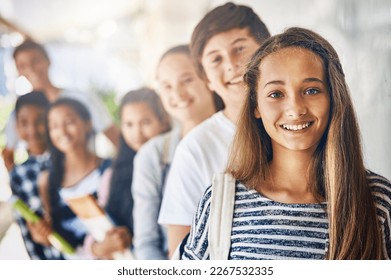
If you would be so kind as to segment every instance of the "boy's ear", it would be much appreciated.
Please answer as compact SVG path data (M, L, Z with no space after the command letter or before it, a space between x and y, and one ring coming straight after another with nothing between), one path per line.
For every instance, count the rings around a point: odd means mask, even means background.
M259 107L255 108L254 113L255 118L260 119L261 119L261 115L259 109L257 108Z

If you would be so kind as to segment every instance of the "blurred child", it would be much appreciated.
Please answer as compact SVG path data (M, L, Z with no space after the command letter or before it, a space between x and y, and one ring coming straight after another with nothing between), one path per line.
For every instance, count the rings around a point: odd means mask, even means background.
M88 258L88 256L82 249L87 230L82 221L70 210L65 201L69 198L91 194L95 196L101 184L101 178L104 173L108 171L111 162L110 160L98 158L94 152L89 149L89 142L93 136L93 130L91 120L91 115L85 106L77 100L66 98L61 98L50 105L47 114L46 121L47 129L51 151L51 166L49 170L42 173L39 179L39 183L40 193L43 200L46 213L46 224L41 227L41 233L43 237L47 237L47 234L53 229L62 235L77 251L76 256L65 256L68 258Z
M185 135L194 127L216 112L216 107L214 101L215 96L198 76L190 58L190 51L187 45L170 48L161 58L157 68L157 78L160 97L167 112L179 123L179 127L174 128L169 132L152 139L141 148L135 159L132 189L135 206L133 213L135 226L134 237L134 251L138 259L168 259L167 237L165 229L157 224L160 207L163 197L165 180L174 154L175 149L181 138Z
M41 217L43 216L42 202L38 192L37 179L41 171L49 168L49 154L47 150L46 132L44 119L46 109L49 104L48 100L42 92L30 92L18 98L15 106L16 124L17 132L20 138L28 144L28 159L20 165L15 165L10 174L10 184L13 195L15 195L29 206L31 210ZM27 253L31 259L62 259L60 252L46 243L43 245L33 240L39 239L36 229L38 225L31 222L26 222L20 215L16 215L16 220L21 230L22 235Z
M83 92L73 89L63 89L55 86L50 79L49 72L51 63L49 55L44 47L40 44L30 40L26 40L14 49L13 56L18 74L25 77L31 84L35 91L42 91L50 102L54 102L59 98L73 98L78 100L86 106L90 112L93 126L96 132L102 132L111 140L114 145L118 145L118 130L111 118L111 117L104 105L96 96L88 92ZM13 153L18 141L18 136L15 132L15 117L13 112L6 123L6 135L7 139L6 147L3 151L4 162L9 170L13 164Z
M119 110L121 126L120 148L116 159L113 164L113 168L104 177L104 182L101 189L98 194L98 199L100 204L105 207L106 211L118 227L117 231L121 230L122 233L111 232L107 235L105 240L101 242L94 241L91 236L87 237L86 246L95 257L103 259L111 259L112 255L118 248L111 237L115 234L128 234L130 239L133 234L134 230L132 213L133 209L133 201L131 192L133 168L133 160L135 155L142 145L151 138L170 129L169 117L165 111L158 96L153 90L146 88L141 89L128 92L122 99ZM142 219L149 213L143 213ZM148 211L154 211L154 209L148 209Z

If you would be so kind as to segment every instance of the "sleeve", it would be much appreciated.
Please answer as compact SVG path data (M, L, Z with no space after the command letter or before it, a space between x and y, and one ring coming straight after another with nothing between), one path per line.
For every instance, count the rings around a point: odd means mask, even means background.
M162 194L161 169L159 153L158 149L149 147L147 143L137 154L134 161L134 166L132 186L132 193L134 201L133 215L134 225L134 251L137 259L167 259L167 254L164 250L163 243L165 239L158 223L158 217L161 204Z
M182 260L209 260L209 246L208 241L209 221L209 217L211 201L211 187L206 189L206 190L198 205L197 210L192 223L189 237L183 251Z
M9 117L6 123L5 127L6 143L6 147L9 149L15 149L17 144L19 140L19 137L17 133L16 126L15 111L13 111Z
M204 182L204 177L200 168L201 164L197 158L196 153L193 153L190 146L185 145L184 140L182 140L177 147L171 167L167 178L166 187L163 198L162 206L159 217L159 223L165 225L182 225L187 226L191 224L198 202L202 195L205 189L210 183Z
M19 197L23 192L22 187L21 185L23 180L19 174L18 173L17 168L20 168L17 166L11 170L9 177L10 175L10 184L11 190L13 194L18 196Z
M12 193L12 194L16 196L25 202L27 202L27 198L23 190L22 184L23 182L23 178L19 175L18 168L20 169L22 167L18 166L14 167L10 173L10 185ZM18 211L13 211L13 213L14 217L19 224L25 225L24 219L21 216Z

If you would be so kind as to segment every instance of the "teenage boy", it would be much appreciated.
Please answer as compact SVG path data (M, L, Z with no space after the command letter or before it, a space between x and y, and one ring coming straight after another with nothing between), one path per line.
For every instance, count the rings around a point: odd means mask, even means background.
M12 193L23 201L35 212L42 217L43 213L42 202L39 195L37 183L37 178L40 172L48 168L49 158L47 151L46 133L44 117L46 108L49 104L48 100L42 92L32 92L18 98L15 106L16 126L17 132L20 138L25 141L28 147L28 158L24 163L14 166L10 173L10 182ZM31 259L63 259L61 253L47 243L48 246L44 246L34 241L40 238L42 234L36 224L25 221L20 215L16 215L16 221L20 228L27 252Z
M53 85L49 78L49 74L50 60L48 54L43 46L33 41L27 40L14 49L13 56L18 73L22 76L25 76L32 85L34 91L43 91L49 102L53 102L60 97L67 97L77 99L87 106L92 115L92 120L95 131L102 132L112 141L114 145L118 144L119 133L103 103L95 96L86 92L74 91L76 90L61 89ZM6 130L7 145L3 153L4 160L6 167L10 170L13 164L13 151L18 141L18 139L15 128L15 117L13 113L7 123Z
M181 141L176 150L172 165L167 179L166 188L159 217L159 223L168 226L169 253L171 254L189 231L193 216L200 198L207 187L211 185L213 174L217 172L224 172L229 152L229 148L234 136L236 125L246 94L243 84L243 76L246 64L264 40L270 37L270 33L265 25L250 7L227 3L210 11L199 23L193 32L190 45L193 59L198 73L207 83L210 89L216 92L224 101L225 109L215 114L195 128Z

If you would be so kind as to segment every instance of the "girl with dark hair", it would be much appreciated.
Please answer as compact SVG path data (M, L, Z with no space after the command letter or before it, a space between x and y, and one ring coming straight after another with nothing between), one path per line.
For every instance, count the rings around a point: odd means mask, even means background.
M290 28L281 34L271 37L257 51L252 58L244 77L247 88L247 99L242 111L226 171L236 179L235 196L230 243L229 259L389 259L391 255L391 186L388 180L364 168L358 125L338 55L328 41L312 31L300 28ZM209 230L211 191L209 187L200 202L188 242L185 247L183 259L209 259L210 240L206 237Z
M161 103L159 96L152 90L148 88L142 88L127 93L121 100L119 111L121 126L120 148L117 157L114 161L112 169L104 175L102 186L98 194L98 202L102 205L115 224L121 228L128 237L128 248L131 244L132 236L134 232L133 219L132 213L133 209L133 200L131 192L133 173L133 159L137 152L143 144L151 138L170 129L170 123L169 118ZM112 258L112 254L116 248L115 243L112 239L107 238L102 242L96 242L89 235L86 240L86 249L90 248L94 256L103 259Z
M50 233L52 229L61 234L77 251L76 255L72 256L67 255L66 258L90 258L82 249L87 230L82 221L78 218L75 215L66 204L66 199L91 194L95 196L101 183L101 178L111 164L110 160L98 158L94 152L89 149L89 143L90 139L93 135L93 131L91 121L91 115L85 106L77 100L66 98L61 98L51 104L47 112L46 123L50 149L51 165L49 171L42 172L39 179L39 186L40 192L46 212L46 224L42 226L42 236L46 236Z

